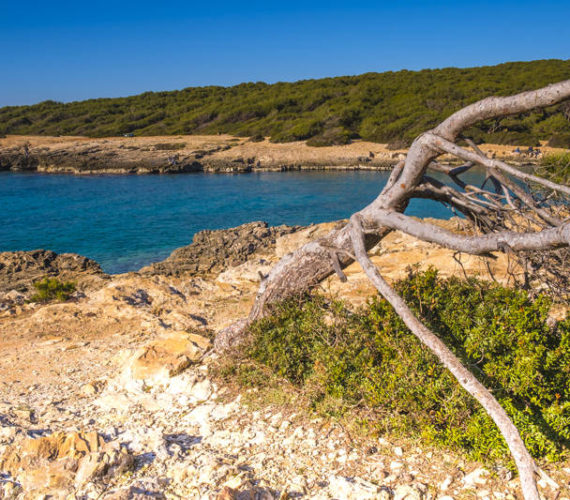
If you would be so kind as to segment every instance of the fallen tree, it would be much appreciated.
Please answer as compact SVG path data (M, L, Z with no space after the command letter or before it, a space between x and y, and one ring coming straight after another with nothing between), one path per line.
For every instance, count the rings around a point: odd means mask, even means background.
M526 500L539 500L536 478L541 472L528 452L515 425L494 397L435 334L425 327L387 282L368 256L367 251L393 230L399 230L420 239L438 244L456 251L478 255L489 255L493 252L507 252L516 256L525 270L523 285L528 286L535 276L552 285L558 293L568 294L568 247L570 243L570 220L566 203L570 198L570 187L531 174L502 161L488 157L467 137L462 137L461 133L478 122L547 107L570 99L570 79L541 89L507 97L490 97L466 107L452 115L435 128L419 136L410 147L407 157L394 168L386 185L372 203L352 216L347 224L285 256L262 282L249 317L232 325L218 334L215 344L219 350L230 349L242 340L249 324L267 314L271 305L297 294L302 294L336 271L342 282L347 280L341 268L357 260L369 279L394 308L408 327L438 358L467 392L481 404L496 424L508 445L518 469L523 494ZM469 220L474 228L473 235L459 235L403 214L412 198L426 198L443 203ZM469 185L461 179L461 175L477 165L486 170L486 179L482 186ZM457 167L437 160L448 154L464 163ZM444 183L427 174L429 170L444 174L451 182Z

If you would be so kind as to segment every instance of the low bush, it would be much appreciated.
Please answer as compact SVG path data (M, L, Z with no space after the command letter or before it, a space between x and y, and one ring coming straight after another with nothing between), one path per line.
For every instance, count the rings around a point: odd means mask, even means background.
M403 139L394 139L385 146L389 150L398 150L405 149L409 147L411 143L410 142Z
M340 127L336 127L334 128L325 130L320 134L310 138L306 142L307 145L315 147L319 147L350 144L351 140L351 133L347 130Z
M58 301L63 302L69 299L69 298L76 288L74 283L70 282L62 282L54 278L49 278L47 277L33 284L33 285L37 292L30 298L30 302L46 303L53 301Z
M555 182L566 185L570 183L570 152L565 153L553 154L546 155L542 158L539 166L537 169L537 173L542 176L554 181Z
M262 134L255 134L249 138L249 141L252 142L262 142L266 139L265 138Z
M372 299L367 306L351 313L342 302L316 296L286 301L275 308L273 315L256 322L250 329L250 341L243 350L240 366L257 365L287 379L309 398L310 404L317 412L335 415L366 409L366 425L377 432L420 436L428 442L466 451L475 459L504 462L509 455L507 447L495 425L475 400L464 391L450 374L437 360L408 330L389 304L381 298ZM570 438L570 317L547 327L550 300L542 295L533 300L524 292L474 280L441 279L435 270L410 275L395 285L406 301L431 329L436 332L474 374L493 392L517 425L530 452L536 458L560 459L566 452ZM241 372L240 378L253 385L260 377L247 377Z
M556 134L552 136L549 140L547 145L551 147L564 148L570 148L570 133L559 133L561 134Z
M171 151L177 150L184 149L186 145L185 143L158 143L154 145L154 146L156 150L160 150Z

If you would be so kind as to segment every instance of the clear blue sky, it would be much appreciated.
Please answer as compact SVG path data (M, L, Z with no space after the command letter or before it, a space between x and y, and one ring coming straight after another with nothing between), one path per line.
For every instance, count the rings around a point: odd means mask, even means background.
M127 96L149 90L165 90L204 85L230 85L246 81L285 81L390 70L489 65L503 62L549 58L570 59L570 1L451 1L437 0L388 2L310 1L257 2L125 1L0 1L0 105L30 104L48 99L68 101L97 97Z

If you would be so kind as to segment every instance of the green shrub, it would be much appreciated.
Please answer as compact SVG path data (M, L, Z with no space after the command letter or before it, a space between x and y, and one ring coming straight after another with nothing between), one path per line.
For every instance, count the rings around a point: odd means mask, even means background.
M562 148L570 148L570 133L559 133L561 134L556 134L552 136L549 140L547 145L551 147Z
M307 145L315 147L319 147L350 144L351 140L351 133L347 130L340 127L336 127L331 129L327 129L320 134L312 137L306 141Z
M350 131L350 136L383 143L403 139L409 144L417 135L432 128L463 106L492 95L508 95L537 88L570 78L570 60L543 60L470 68L450 68L416 71L399 71L269 84L261 82L224 87L216 86L187 88L179 91L163 92L150 92L123 98L104 98L66 103L50 102L27 106L0 107L0 132L5 134L80 135L99 137L133 133L137 136L226 133L247 136L260 134L277 142L306 140L338 127ZM568 132L569 109L567 103L499 120L488 120L473 127L468 133L487 142L511 142L520 145L535 145L538 139L546 140Z
M263 142L265 139L265 137L261 134L253 134L249 139L250 142Z
M565 153L550 154L543 157L537 170L537 173L542 176L561 184L570 184L570 152Z
M160 150L171 151L177 150L184 149L186 145L185 143L158 143L154 145L154 146L156 150Z
M290 300L276 307L273 315L257 322L251 328L251 341L244 350L245 357L268 367L300 388L317 411L347 412L359 407L366 408L370 415L368 425L381 432L410 434L423 437L427 442L465 450L475 459L503 462L509 451L492 421L474 399L467 395L452 376L437 360L407 329L399 317L384 299L375 298L363 309L351 314L342 302L325 300L321 295L310 298ZM551 302L542 296L532 301L526 293L474 280L442 279L433 269L397 283L396 287L410 306L445 342L495 395L515 422L533 456L559 459L565 454L570 438L570 317L549 328L546 321Z
M76 288L74 283L70 282L62 282L54 278L50 278L46 277L40 281L34 283L33 285L37 292L30 298L30 302L35 302L44 303L52 301L58 301L63 302L69 299L69 298Z

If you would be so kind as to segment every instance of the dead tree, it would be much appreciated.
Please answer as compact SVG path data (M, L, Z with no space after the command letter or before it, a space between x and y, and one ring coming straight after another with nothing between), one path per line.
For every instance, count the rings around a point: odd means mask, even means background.
M524 497L528 500L539 500L536 477L541 472L526 449L518 431L496 399L460 361L441 340L418 320L402 299L389 285L367 255L367 251L391 231L398 230L420 239L461 252L478 255L489 255L493 252L507 252L516 254L525 262L533 263L533 255L543 256L545 251L566 252L570 242L570 220L566 205L559 202L570 199L570 188L533 175L500 160L487 157L470 139L460 136L464 130L483 120L496 119L554 105L570 98L570 79L541 89L507 97L491 97L472 104L455 113L435 128L419 136L412 144L406 158L394 168L385 187L372 203L353 215L347 224L283 257L260 286L255 303L248 318L240 321L220 332L216 340L217 349L229 349L242 339L248 325L266 314L270 305L306 291L334 272L346 282L342 268L356 259L374 285L402 318L408 327L438 358L449 370L463 387L482 405L494 421L505 439L517 465ZM425 198L442 202L471 221L476 234L468 235L456 234L431 224L408 217L403 213L412 198ZM568 271L566 255L552 259L538 259L541 272L555 276ZM460 175L477 165L486 169L486 179L482 186L468 185ZM428 169L446 174L451 183L443 183L428 175ZM450 155L464 163L457 167L437 160ZM461 141L469 147L458 145Z

